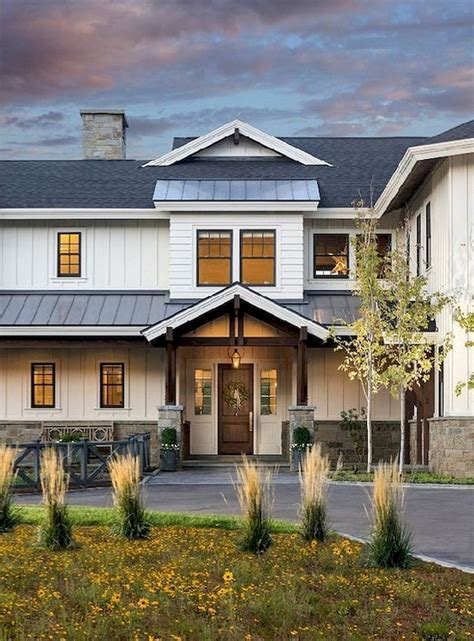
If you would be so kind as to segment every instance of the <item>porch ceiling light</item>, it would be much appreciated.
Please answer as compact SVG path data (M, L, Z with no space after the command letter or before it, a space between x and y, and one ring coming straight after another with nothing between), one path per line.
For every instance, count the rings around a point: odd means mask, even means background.
M232 367L237 370L240 366L241 360L241 356L237 349L234 349L234 351L231 357Z

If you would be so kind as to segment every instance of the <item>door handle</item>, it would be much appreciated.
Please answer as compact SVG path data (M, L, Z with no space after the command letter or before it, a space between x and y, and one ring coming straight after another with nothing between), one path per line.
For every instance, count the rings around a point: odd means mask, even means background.
M252 432L253 432L253 413L251 410L249 413L249 431Z

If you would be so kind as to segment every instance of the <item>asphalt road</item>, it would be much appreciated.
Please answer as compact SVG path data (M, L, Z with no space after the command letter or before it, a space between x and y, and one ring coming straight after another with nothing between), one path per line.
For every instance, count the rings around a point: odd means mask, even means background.
M406 490L406 520L412 531L416 553L440 562L454 565L474 571L474 488L413 485ZM146 487L146 503L149 508L163 511L201 513L238 514L239 509L231 479L231 471L221 470L187 470L171 474L161 474L149 481ZM366 511L370 505L370 485L331 483L329 489L329 516L332 528L341 533L360 538L366 538L369 533L369 522ZM295 475L280 473L275 484L274 517L295 522L298 517L299 485ZM69 503L73 505L96 506L110 506L112 501L110 489L89 489L69 492ZM37 495L18 495L17 500L22 503L37 504L42 499Z

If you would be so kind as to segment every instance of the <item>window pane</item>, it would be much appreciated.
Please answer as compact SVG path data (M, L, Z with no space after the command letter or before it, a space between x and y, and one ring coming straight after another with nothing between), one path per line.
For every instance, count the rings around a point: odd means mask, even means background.
M277 412L277 369L271 369L269 370L262 370L260 377L260 397L261 415L275 415Z
M316 234L314 238L314 244L315 254L314 258L315 264L314 276L344 277L348 275L349 267L348 261L349 245L349 238L348 234Z
M198 285L223 285L230 284L231 280L231 272L232 236L230 231L198 231Z
M230 282L231 265L229 259L201 259L199 266L199 285L214 285L229 284Z
M212 409L212 375L211 370L196 369L194 379L194 411L195 415L211 415Z
M54 364L40 364L36 363L32 364L31 375L32 392L31 397L31 402L33 407L54 407L55 403L55 373Z
M244 284L251 285L275 285L275 231L241 231L241 280Z
M270 258L254 259L243 258L242 263L242 270L241 279L244 284L253 285L270 285L274 284L274 259Z
M58 236L58 276L80 276L80 265L81 261L80 256L80 233L60 233Z
M387 265L387 257L391 251L391 234L376 234L376 239L377 251L378 255L382 262L381 262L379 270L379 277L383 279Z
M124 407L124 368L123 364L102 364L100 374L101 388L100 395L102 407Z

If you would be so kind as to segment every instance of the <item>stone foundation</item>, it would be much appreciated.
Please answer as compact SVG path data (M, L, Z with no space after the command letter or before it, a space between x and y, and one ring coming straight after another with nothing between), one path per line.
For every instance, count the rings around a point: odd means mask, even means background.
M314 442L322 442L322 452L328 454L332 465L335 466L341 453L344 467L356 465L365 469L366 463L366 448L367 436L365 423L360 423L360 429L363 433L365 448L364 456L359 461L354 452L354 447L349 431L342 429L338 421L314 421ZM400 427L399 422L373 421L372 430L373 463L377 464L380 460L387 461L393 459L398 455L400 446Z
M461 478L474 477L474 417L445 417L429 419L430 433L429 466L429 470L435 473L451 475Z
M7 422L0 422L0 442L11 444L21 444L34 442L42 436L42 422L38 421L9 421Z

